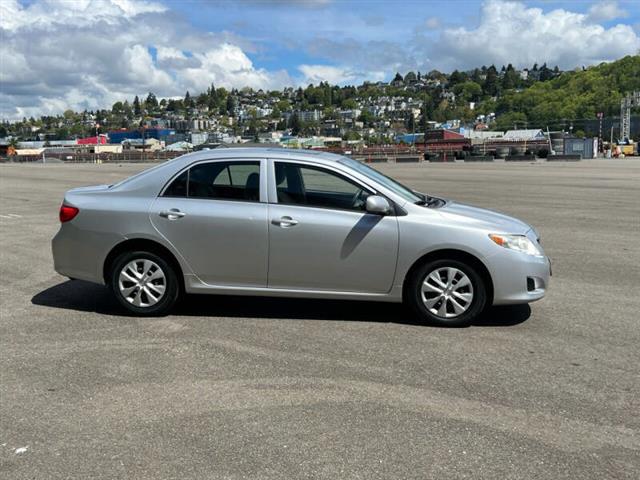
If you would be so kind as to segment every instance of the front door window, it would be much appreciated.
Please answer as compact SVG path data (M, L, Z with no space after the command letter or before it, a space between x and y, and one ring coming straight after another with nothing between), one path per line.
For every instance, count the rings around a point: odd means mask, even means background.
M276 184L278 203L286 205L302 205L312 207L360 211L364 211L366 199L371 193L367 191L357 184L343 176L328 170L317 167L283 162L275 162L275 168Z

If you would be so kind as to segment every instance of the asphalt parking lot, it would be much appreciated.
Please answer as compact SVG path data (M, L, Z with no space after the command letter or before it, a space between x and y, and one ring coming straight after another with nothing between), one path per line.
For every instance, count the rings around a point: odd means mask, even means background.
M139 165L0 165L0 477L10 479L90 478L183 479L286 479L309 478L344 479L406 478L569 479L640 478L640 159L564 163L384 165L380 169L419 190L510 213L538 227L555 272L547 298L528 307L493 308L474 326L460 330L417 325L401 306L390 304L225 297L191 297L170 316L158 319L140 319L124 316L104 287L67 280L53 272L49 241L58 229L57 213L64 191L75 186L113 182L145 168Z

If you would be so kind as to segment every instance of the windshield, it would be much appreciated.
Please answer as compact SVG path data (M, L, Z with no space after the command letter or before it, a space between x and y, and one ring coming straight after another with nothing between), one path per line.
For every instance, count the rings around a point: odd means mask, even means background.
M380 184L409 202L414 203L425 201L423 200L425 199L418 195L409 188L363 163L349 158L344 157L339 160L339 162L352 168Z

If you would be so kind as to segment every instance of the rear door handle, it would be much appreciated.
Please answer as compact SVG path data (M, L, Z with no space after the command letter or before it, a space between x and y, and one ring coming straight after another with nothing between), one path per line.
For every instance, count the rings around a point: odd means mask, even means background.
M298 224L298 221L293 219L289 216L284 216L279 219L274 219L272 222L273 224L281 227L282 228L287 228L292 227Z
M178 209L173 208L175 209L165 210L164 210L159 213L160 216L166 218L170 220L176 220L185 216L186 214Z

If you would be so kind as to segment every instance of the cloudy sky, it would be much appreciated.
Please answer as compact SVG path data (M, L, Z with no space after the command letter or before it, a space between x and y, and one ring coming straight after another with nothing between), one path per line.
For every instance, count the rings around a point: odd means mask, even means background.
M566 69L595 64L640 52L640 0L553 1L457 0L429 1L335 0L0 0L0 118L9 119L60 113L67 109L90 109L110 107L113 102L152 91L160 97L182 96L187 91L198 93L214 82L216 86L272 89L327 81L340 84L354 84L366 80L390 79L396 72L465 69L486 64L525 66L543 62Z

